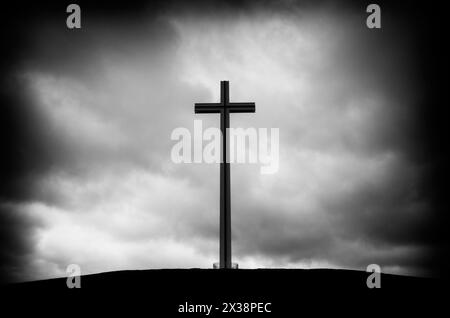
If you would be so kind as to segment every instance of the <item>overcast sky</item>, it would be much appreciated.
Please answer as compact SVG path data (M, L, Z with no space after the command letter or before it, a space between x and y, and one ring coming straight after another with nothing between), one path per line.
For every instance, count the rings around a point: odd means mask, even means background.
M221 80L230 80L230 101L255 101L256 114L231 114L231 127L280 128L280 160L278 173L262 175L258 164L231 164L233 259L242 268L274 267L307 268L323 267L361 269L372 263L380 264L384 272L421 275L430 272L425 265L432 248L421 234L428 223L431 211L430 200L422 191L428 163L416 156L417 94L416 61L411 49L410 33L386 15L382 30L367 30L365 7L340 7L334 4L297 5L286 2L279 6L247 6L207 5L191 8L175 6L109 15L82 9L82 30L68 30L65 26L65 14L41 22L39 30L27 29L27 50L22 53L10 77L11 95L20 96L21 125L28 133L26 171L13 180L21 195L4 195L0 203L4 219L10 222L9 233L16 235L4 257L3 270L16 279L24 280L63 276L68 263L80 264L83 274L123 269L211 267L218 260L219 236L219 168L218 164L176 164L171 161L171 131L177 127L185 127L192 131L194 119L203 119L203 127L219 127L218 115L194 115L194 102L218 102Z

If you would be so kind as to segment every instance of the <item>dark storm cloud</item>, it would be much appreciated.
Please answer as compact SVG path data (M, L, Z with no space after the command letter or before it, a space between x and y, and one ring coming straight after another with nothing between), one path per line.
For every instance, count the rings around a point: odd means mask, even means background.
M299 259L324 255L324 250L332 247L334 241L342 240L351 241L360 240L376 246L387 247L399 245L412 246L424 244L424 238L420 235L422 231L430 226L427 214L429 208L426 197L420 197L413 187L417 182L416 172L408 173L405 179L401 167L391 167L398 169L395 174L388 176L380 181L374 180L360 184L347 190L337 188L334 192L327 192L326 196L320 197L317 208L300 219L297 214L305 211L296 211L296 206L288 206L293 211L283 210L282 204L271 206L247 206L242 202L238 202L246 207L246 212L239 216L245 221L236 225L238 230L238 239L243 236L242 243L248 248L246 252L260 250L267 254L293 257ZM341 261L347 258L346 250L340 250ZM250 194L241 192L240 197ZM277 202L276 194L273 200ZM255 230L249 233L249 229Z
M1 270L1 280L20 279L23 264L27 264L34 247L33 239L37 224L37 220L17 211L15 204L34 199L39 192L35 192L36 181L57 167L65 166L70 159L71 148L44 122L41 114L32 107L33 97L28 94L25 83L17 71L25 67L34 70L46 71L50 69L56 74L72 73L77 74L80 80L85 80L96 71L92 64L85 68L85 63L96 51L96 41L84 33L73 34L70 40L64 40L67 33L64 22L66 3L39 2L24 4L10 4L7 8L3 8L4 15L2 19L1 37L3 42L1 65L2 74L0 95L2 108L0 119L0 142L1 146L0 167L0 178ZM127 10L122 6L118 9L113 3L106 7L111 19L119 21L127 11L135 14L136 7L132 7ZM109 39L104 39L104 44L117 51L123 48L118 40L115 44ZM89 5L95 17L104 17L109 15L94 5ZM160 32L154 35L155 40L160 42L162 38L169 38L168 34ZM130 34L123 34L123 40L130 38ZM106 2L96 4L101 6L107 3ZM122 54L129 53L122 50Z
M8 103L16 114L8 120L18 130L20 135L24 135L23 142L30 145L21 150L25 159L33 156L34 160L20 160L25 164L30 166L23 169L25 173L48 173L47 168L71 170L79 165L80 170L73 173L82 173L83 161L97 162L101 159L114 162L134 160L139 163L148 162L148 158L142 155L142 141L132 141L123 149L95 149L82 145L82 137L74 136L67 141L67 136L55 135L55 124L51 122L39 111L29 107L25 110L25 106L35 102L30 94L36 87L30 87L27 75L31 73L45 74L51 73L52 77L44 78L41 82L45 89L54 87L69 94L72 89L85 89L71 85L73 80L82 82L87 89L78 93L111 95L110 89L116 89L120 86L129 88L131 95L127 97L134 100L144 93L154 96L148 106L151 110L148 117L142 118L138 108L128 101L124 100L127 105L127 111L112 107L107 102L94 110L93 115L105 121L115 120L118 125L123 125L122 129L139 131L161 113L168 111L181 100L185 99L184 93L173 84L173 68L170 63L171 56L165 56L166 52L171 50L170 46L176 41L176 36L168 23L150 15L145 21L139 20L125 25L115 20L116 15L108 16L97 11L103 23L91 22L90 32L82 32L69 35L64 25L59 28L53 19L42 27L32 38L29 45L30 55L20 61L19 70L27 70L27 73L9 75L9 92L16 100L20 98L14 93L25 88L19 105L13 102ZM115 68L114 63L128 63L120 66L131 68L130 74L122 75L119 68L113 76L118 76L112 84L118 86L102 88L98 74L105 74L105 68ZM152 74L141 87L133 88L134 83L133 72L137 72L144 58L148 58ZM164 139L169 132L163 131L165 122L157 128L153 121L154 130L145 138ZM71 125L75 126L79 125L81 136L83 132L83 117L73 117ZM88 96L83 102L85 108L89 108L91 102ZM20 144L20 137L9 138ZM72 161L75 152L77 154L76 163ZM126 126L130 121L134 122L134 126ZM179 92L170 97L172 91ZM70 73L70 79L64 76ZM152 148L157 146L152 141ZM197 96L203 93L196 91ZM105 51L110 55L105 57ZM155 157L153 161L161 160ZM24 180L26 184L31 180Z
M435 157L423 155L428 137L420 129L420 106L424 95L418 73L421 57L415 50L418 40L411 32L411 22L401 10L383 12L383 31L378 32L364 27L364 6L290 1L235 2L201 1L187 4L177 1L161 4L116 5L105 2L94 4L80 3L83 11L83 28L75 32L65 29L64 18L65 5L36 8L27 23L11 22L21 33L20 41L9 37L11 43L20 43L22 50L9 49L16 56L3 79L3 97L7 110L2 120L2 145L8 155L2 157L1 220L6 230L2 238L2 261L2 271L21 275L15 269L28 272L28 278L62 275L66 263L79 262L92 272L121 268L188 266L207 263L217 250L217 168L209 165L171 165L169 133L177 126L192 128L192 103L199 101L209 101L217 91L217 80L231 78L233 98L255 98L258 110L254 117L233 117L233 123L244 126L281 127L281 158L280 173L264 180L252 167L233 167L233 220L234 250L239 261L250 266L329 266L363 268L370 263L378 263L390 270L400 273L424 273L431 266L426 260L432 246L430 232L434 203L428 184ZM202 118L206 125L217 125L216 119ZM101 246L101 252L92 247L92 241Z

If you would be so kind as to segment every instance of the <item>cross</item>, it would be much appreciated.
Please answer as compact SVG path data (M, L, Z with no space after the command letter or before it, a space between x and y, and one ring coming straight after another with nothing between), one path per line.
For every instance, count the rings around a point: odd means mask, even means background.
M251 102L241 103L229 103L229 81L221 81L221 94L220 103L195 103L195 113L220 113L220 127L222 135L221 160L220 167L220 262L219 264L220 268L232 268L231 255L231 211L230 188L230 169L228 157L228 146L227 139L229 124L229 113L255 113L255 103Z

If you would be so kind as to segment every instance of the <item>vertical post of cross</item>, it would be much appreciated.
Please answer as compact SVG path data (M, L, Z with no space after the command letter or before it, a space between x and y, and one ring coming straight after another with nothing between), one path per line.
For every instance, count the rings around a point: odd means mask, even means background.
M220 268L232 268L231 255L231 215L230 166L228 158L228 143L229 111L227 107L229 102L229 81L221 81L221 103L223 107L221 110L221 122L220 126L222 135L222 149L220 169L220 178L221 182L220 191Z

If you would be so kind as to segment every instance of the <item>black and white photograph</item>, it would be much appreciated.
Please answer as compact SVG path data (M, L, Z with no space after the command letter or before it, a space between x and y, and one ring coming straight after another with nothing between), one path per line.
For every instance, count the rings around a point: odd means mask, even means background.
M380 313L386 315L424 312L433 317L442 309L450 270L448 185L449 181L449 57L446 9L443 1L317 1L305 0L219 1L16 1L2 3L0 67L0 273L1 306L17 313L59 315L78 312L83 315L124 313L132 317L199 316L304 316L310 311L316 315Z

